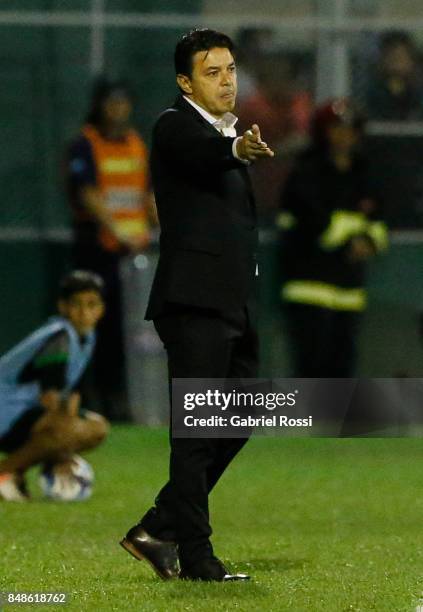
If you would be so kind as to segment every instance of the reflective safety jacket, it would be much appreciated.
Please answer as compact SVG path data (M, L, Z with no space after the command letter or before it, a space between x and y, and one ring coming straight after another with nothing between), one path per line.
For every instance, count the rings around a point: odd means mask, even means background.
M97 129L89 124L83 128L83 134L91 145L96 169L97 185L103 196L105 204L112 216L116 234L123 237L142 235L147 229L148 225L147 214L143 201L147 188L148 173L147 164L147 150L142 140L134 130L130 130L123 140L110 140L103 138ZM119 243L111 233L105 228L101 228L99 235L99 241L105 250L116 251L119 247Z
M351 168L343 172L337 169L330 159L320 152L310 151L301 156L288 179L281 197L281 206L276 222L281 232L281 256L282 276L281 297L284 302L306 304L330 309L357 312L365 310L367 298L364 286L365 262L352 261L350 256L351 240L357 235L367 240L374 253L383 252L388 246L387 228L380 217L379 204L369 181L367 161L358 157L354 158Z

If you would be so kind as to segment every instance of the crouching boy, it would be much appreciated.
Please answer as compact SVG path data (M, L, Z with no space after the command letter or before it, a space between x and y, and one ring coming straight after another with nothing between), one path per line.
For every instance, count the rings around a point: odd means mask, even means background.
M95 343L95 328L104 312L103 283L100 277L88 271L74 271L63 280L60 287L58 306L59 315L51 318L43 325L0 358L0 451L8 455L0 461L0 499L8 501L26 501L28 497L25 481L25 471L37 464L52 464L69 462L73 454L93 448L99 445L107 435L108 423L100 414L81 410L78 383L92 355Z

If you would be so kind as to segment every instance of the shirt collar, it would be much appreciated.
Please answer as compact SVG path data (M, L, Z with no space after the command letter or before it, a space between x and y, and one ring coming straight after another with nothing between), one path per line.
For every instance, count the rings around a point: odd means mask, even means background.
M233 128L239 119L231 112L226 113L219 119L217 119L209 113L186 96L183 96L186 101L193 106L202 117L214 127L218 130L229 128Z

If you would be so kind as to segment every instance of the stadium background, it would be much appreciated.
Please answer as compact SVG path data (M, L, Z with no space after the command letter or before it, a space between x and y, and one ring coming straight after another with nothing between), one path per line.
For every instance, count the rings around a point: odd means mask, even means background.
M334 95L362 97L380 33L394 29L409 32L423 51L423 12L419 0L261 0L91 0L3 0L0 10L0 122L2 154L0 160L0 260L2 284L0 304L0 353L8 348L52 312L58 279L69 266L71 232L61 170L65 145L76 133L87 108L93 76L103 72L130 77L137 95L136 123L148 143L155 115L175 98L172 54L176 38L191 26L206 25L222 29L236 37L242 28L255 27L272 28L279 52L298 62L304 87L310 90L315 103ZM422 353L418 336L418 316L423 304L422 270L423 252L423 125L372 123L368 127L368 144L379 164L378 171L389 201L388 220L393 231L390 253L373 261L370 272L370 305L361 335L359 372L363 375L385 377L406 373L411 376L422 376ZM141 257L125 266L129 365L132 380L131 399L138 420L149 423L161 421L167 410L163 386L164 357L142 315L155 257L154 247L148 258ZM269 377L286 376L289 369L278 302L277 245L272 210L262 204L261 295L262 374Z
M36 487L37 470L30 471L30 487L35 493L30 505L0 504L0 591L67 592L71 598L66 610L88 611L249 610L293 612L387 611L421 612L422 533L421 444L420 439L253 439L212 496L214 542L224 561L235 563L234 570L251 572L253 579L249 585L160 583L145 564L137 564L118 547L119 538L145 509L163 480L168 460L167 429L116 425L107 443L88 457L97 475L93 498L81 504L45 503ZM33 329L51 312L58 279L69 264L70 242L69 215L60 170L65 143L75 134L86 111L93 76L105 69L129 76L138 93L137 124L148 141L153 118L174 97L172 54L175 39L190 26L212 25L235 35L241 27L263 25L275 28L281 51L300 59L316 102L335 94L362 95L379 32L394 29L409 31L423 50L423 11L420 0L97 0L2 0L0 7L0 279L0 353ZM373 125L372 146L381 148L391 165L380 176L393 202L390 223L394 228L391 252L371 264L370 305L361 339L360 372L382 377L403 371L421 377L423 359L418 337L418 316L423 304L422 274L423 240L421 172L423 126ZM142 305L153 262L143 258L123 271L128 275L128 327L138 341L131 349L130 367L137 368L137 386L132 397L143 400L140 419L149 423L164 415L150 402L164 385L163 358L142 320ZM268 376L286 375L287 362L278 307L277 246L271 211L262 210L262 305L263 372ZM404 182L390 184L394 174ZM141 394L151 388L152 398Z

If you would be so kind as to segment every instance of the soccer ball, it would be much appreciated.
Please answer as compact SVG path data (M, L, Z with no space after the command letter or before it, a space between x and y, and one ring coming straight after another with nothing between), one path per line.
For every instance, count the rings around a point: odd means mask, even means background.
M74 455L70 461L60 464L54 464L44 468L40 475L39 480L40 487L43 493L46 498L58 501L81 501L87 499L91 496L94 479L94 472L90 464L80 456Z

